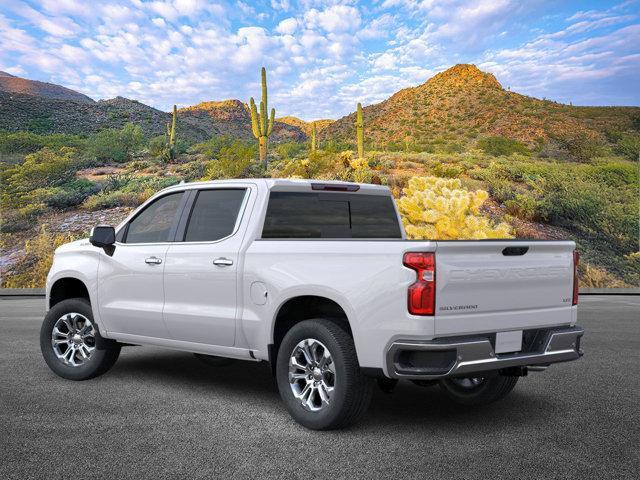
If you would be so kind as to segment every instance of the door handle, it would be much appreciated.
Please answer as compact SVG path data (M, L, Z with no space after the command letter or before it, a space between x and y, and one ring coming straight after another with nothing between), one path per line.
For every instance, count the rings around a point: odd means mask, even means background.
M217 266L229 266L233 265L233 260L223 257L218 258L213 260L213 264Z
M153 256L145 259L145 263L148 264L156 264L154 265L161 264L163 260L157 257Z

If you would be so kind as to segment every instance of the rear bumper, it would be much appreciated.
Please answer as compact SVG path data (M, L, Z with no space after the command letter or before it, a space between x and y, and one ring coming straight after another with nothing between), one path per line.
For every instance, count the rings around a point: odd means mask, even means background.
M525 332L526 340L520 353L495 354L491 336L455 337L443 338L427 342L415 341L396 341L389 346L386 357L386 367L388 375L392 378L419 379L437 379L456 376L466 376L482 372L499 370L507 368L534 365L544 365L575 360L582 356L580 340L585 331L580 326L533 330Z

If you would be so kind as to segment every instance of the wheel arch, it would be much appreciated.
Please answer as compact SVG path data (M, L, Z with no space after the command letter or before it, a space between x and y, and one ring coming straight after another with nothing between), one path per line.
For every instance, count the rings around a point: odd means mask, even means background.
M344 327L348 334L354 337L354 333L346 310L339 302L326 296L320 295L297 295L289 298L282 302L276 311L272 325L269 348L269 360L273 368L279 346L286 333L296 324L302 321L315 318L324 318Z
M55 280L49 291L48 300L48 308L50 308L62 301L71 298L84 298L91 302L89 290L84 282L78 278L70 276L65 276Z

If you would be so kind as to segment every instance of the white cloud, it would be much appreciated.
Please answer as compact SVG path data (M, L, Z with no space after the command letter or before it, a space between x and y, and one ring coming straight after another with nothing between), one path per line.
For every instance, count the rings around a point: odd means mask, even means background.
M298 26L298 22L296 18L291 17L281 21L276 28L276 31L284 35L292 35L296 30Z
M9 7L17 14L24 18L43 31L51 35L58 37L68 37L73 35L81 29L74 21L69 18L61 16L55 17L50 17L45 15L22 2L13 3Z
M361 20L360 14L357 8L351 6L341 5L334 5L322 11L312 9L305 13L305 19L311 29L318 26L330 33L338 33L353 30L360 26Z
M278 10L288 11L290 8L290 4L289 0L271 0L271 5L273 9Z

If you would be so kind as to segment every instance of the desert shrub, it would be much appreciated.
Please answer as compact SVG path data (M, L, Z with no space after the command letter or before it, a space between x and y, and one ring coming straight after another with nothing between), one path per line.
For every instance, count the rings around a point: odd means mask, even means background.
M462 153L465 149L464 145L458 142L448 142L438 149L440 152L448 154Z
M98 192L99 188L96 184L86 179L75 179L57 187L50 187L35 189L31 194L32 201L44 204L51 208L57 208L62 209L72 207L80 204L88 197Z
M508 159L497 159L484 168L476 168L468 173L473 178L483 181L494 199L505 203L511 201L509 209L517 211L519 207L518 195L525 195L533 199L520 214L529 215L534 208L533 218L564 227L593 239L604 242L612 249L624 255L637 249L638 212L640 200L638 196L638 172L633 164L624 161L589 164L536 161L532 162L521 157L513 156Z
M154 193L153 191L132 192L116 191L111 192L101 192L88 198L83 202L82 207L88 210L99 210L116 207L127 206L136 207L142 203Z
M526 194L515 194L514 199L504 201L507 213L516 217L527 220L533 220L537 219L539 208L537 200L530 195Z
M17 132L0 132L0 153L17 153L24 154L33 153L45 147L55 150L65 147L71 147L82 151L86 146L86 139L76 135L59 134L41 135L30 132L19 131Z
M435 176L447 178L457 178L463 173L464 169L459 166L441 163L437 163L432 169L432 171Z
M64 147L56 151L46 148L26 156L24 162L2 170L0 174L0 204L3 208L20 207L31 203L31 193L38 188L49 188L59 186L74 179L74 175L79 166L79 162L75 158L76 153L75 149Z
M337 156L325 150L321 151L311 152L307 158L303 159L295 159L284 162L279 170L274 173L278 176L298 178L334 178L336 170L343 167L345 163L351 158L351 154L347 160L342 160Z
M566 149L572 158L578 161L587 162L600 155L604 152L600 143L597 138L584 132L577 132L574 134L565 136L557 139Z
M255 157L257 152L255 145L234 139L228 146L221 146L217 153L217 159L206 163L204 179L209 180L213 179L236 178L241 177Z
M0 232L7 233L16 232L29 229L36 225L38 216L46 212L47 206L42 203L31 203L16 209L2 209L0 217Z
M176 174L180 176L182 180L186 182L190 182L202 178L205 174L206 166L206 162L200 160L196 160L190 162L179 165L176 169Z
M46 226L42 226L37 236L32 239L25 242L25 249L26 257L23 263L22 272L13 275L3 281L3 287L8 288L41 288L45 286L46 278L52 263L55 250L63 244L75 240L72 236L65 234L53 234L48 231Z
M482 216L479 209L488 197L488 192L481 190L471 192L463 188L459 179L445 179L434 177L414 177L409 180L408 186L403 189L403 195L397 202L409 238L418 239L467 239L512 238L511 228L507 223L492 224L488 218Z
M487 154L494 156L508 156L516 153L524 155L529 154L529 150L521 143L516 140L504 137L496 136L491 136L489 137L484 137L478 140L477 146Z
M632 160L636 160L640 159L640 134L623 134L616 142L615 150L622 155Z
M594 266L584 262L580 262L578 270L580 287L593 288L623 288L628 287L628 285L605 270Z
M159 157L164 155L166 150L167 144L166 135L160 135L153 137L149 140L148 145L149 154L155 157Z
M257 157L257 142L240 140L229 136L215 136L204 142L192 146L190 152L202 154L210 159L217 159L223 152L228 153L230 149L236 148L240 148L245 151L250 148L253 152L253 157Z
M144 138L140 126L128 122L121 130L111 129L103 130L93 135L89 139L88 152L99 161L104 162L114 161L117 162L124 162L140 149L144 142Z
M27 124L27 129L31 132L38 134L44 134L48 133L52 131L54 126L53 121L47 116L41 116L43 117L34 118L30 120Z
M306 143L298 142L284 142L282 143L276 144L274 149L279 158L284 159L292 159L298 157L308 151L309 147Z
M322 149L330 153L339 153L343 151L347 151L354 148L354 144L349 142L341 141L333 139L329 139L321 142Z

